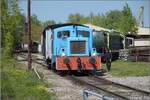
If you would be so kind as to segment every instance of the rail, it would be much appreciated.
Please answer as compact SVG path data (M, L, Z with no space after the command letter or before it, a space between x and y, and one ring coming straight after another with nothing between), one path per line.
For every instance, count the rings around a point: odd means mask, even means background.
M109 94L109 95L113 96L122 100L122 99L125 100L134 100L132 99L136 100L138 97L138 100L140 99L141 100L146 100L144 99L148 100L149 97L150 99L150 92L145 91L137 89L123 85L117 83L111 82L113 81L109 81L103 80L101 77L101 79L93 77L81 77L71 76L70 79L77 82L88 86L88 88L93 88L97 91L102 91Z
M95 76L94 77L100 80L106 81L108 83L120 86L126 88L134 90L143 94L150 95L150 92L139 89L135 88L125 85L115 82L111 81L101 77Z
M120 95L117 93L115 93L103 88L102 87L95 84L93 83L95 82L90 82L89 80L89 82L84 79L80 77L70 76L71 77L67 77L70 79L81 84L84 84L86 86L87 84L88 88L93 88L97 91L104 91L104 92L114 96L120 99L125 100L130 100L125 96Z

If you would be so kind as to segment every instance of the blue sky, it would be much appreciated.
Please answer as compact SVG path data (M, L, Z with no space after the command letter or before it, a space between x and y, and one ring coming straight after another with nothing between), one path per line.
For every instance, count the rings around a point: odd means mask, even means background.
M79 13L83 15L88 15L92 12L95 14L99 13L100 14L104 14L109 11L112 10L122 10L122 9L126 2L127 4L128 2L130 9L131 7L132 12L135 17L137 17L139 8L140 6L144 6L144 26L146 27L150 27L150 0L128 0L130 1L122 0L113 0L115 1L108 0L104 1L100 0L80 0L82 1L76 0L77 1L73 0L58 0L54 1L50 0L30 0L32 1L31 4L32 8L31 13L37 15L38 19L42 21L50 20L54 20L57 22L66 22L68 18L68 15L71 14L75 13ZM22 8L22 13L26 14L27 12L27 0L19 0L19 5L21 10Z

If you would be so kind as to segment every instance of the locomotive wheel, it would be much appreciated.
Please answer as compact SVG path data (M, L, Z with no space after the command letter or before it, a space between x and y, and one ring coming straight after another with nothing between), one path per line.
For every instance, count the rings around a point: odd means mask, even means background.
M48 69L52 70L51 69L51 63L48 64Z
M51 63L51 59L47 58L49 59L46 59L46 62L48 66L48 69L51 69L51 65L52 67Z
M55 73L56 71L56 63L52 63L54 64L51 64L51 68Z
M70 70L68 70L67 73L67 75L72 75L72 71Z
M57 70L58 75L62 76L62 77L67 75L66 71L59 70L58 72Z
M90 76L96 75L96 70L91 70L90 72L89 70L89 75L92 75Z

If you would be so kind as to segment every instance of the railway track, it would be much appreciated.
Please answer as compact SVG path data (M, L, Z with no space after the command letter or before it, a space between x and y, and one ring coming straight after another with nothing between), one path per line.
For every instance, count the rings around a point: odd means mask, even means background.
M110 95L114 98L116 99L114 100L149 100L150 98L150 92L149 92L142 90L141 90L131 87L117 83L111 81L103 78L101 77L95 76L87 77L83 77L69 76L69 80L70 79L74 81L80 82L82 84L86 85L90 88L93 88L97 90L95 91L103 91L109 95Z
M73 80L74 81L85 85L91 88L96 90L97 91L104 91L105 93L110 95L116 99L113 100L150 100L150 92L149 92L135 88L128 86L117 83L98 76L84 76L80 77L74 76L67 76L67 79ZM42 59L37 59L34 55L32 61L35 63L39 64L43 66L47 66L44 62L44 60ZM25 54L21 54L21 57L25 59L26 61L27 59L27 55Z
M35 53L33 56L32 54L32 62L39 64L43 66L47 66L45 67L49 66L45 63L45 60L37 57ZM19 54L19 58L20 57L24 58L20 60L23 61L28 61L28 57L27 53L23 53Z

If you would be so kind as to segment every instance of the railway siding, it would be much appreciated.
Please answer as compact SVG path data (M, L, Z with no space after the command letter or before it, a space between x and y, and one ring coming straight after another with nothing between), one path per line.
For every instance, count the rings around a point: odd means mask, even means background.
M54 87L49 88L49 91L52 92L56 93L56 95L58 98L58 100L74 100L79 99L77 100L82 100L82 96L84 88L85 89L91 89L88 87L83 86L83 87L78 84L76 85L72 83L72 81L67 79L63 77L61 77L58 75L57 75L51 71L49 71L43 63L45 63L43 62L45 61L37 59L39 60L33 63L34 65L32 66L36 66L39 72L43 74L43 79L49 83L53 83L54 85ZM143 99L148 100L146 95L146 97L138 97L138 95L132 91L123 89L118 89L118 90L115 88L111 86L109 82L101 83L97 81L94 81L90 79L89 79L85 81L90 84L93 84L93 86L101 88L103 91L106 90L111 90L110 93L113 92L116 94L114 95L121 94L122 94L126 96L135 95L133 98L131 96L130 99L134 99L145 98ZM111 76L105 76L105 78L111 80L111 78L115 78ZM103 85L103 87L98 87L102 85ZM133 80L133 85L135 84ZM84 77L81 77L82 80ZM85 78L89 78L90 77L85 77ZM34 59L36 58L34 55ZM108 92L110 91L105 91ZM128 98L123 98L126 99ZM144 79L143 81L145 81ZM143 85L142 83L141 85ZM149 88L148 86L147 88ZM130 84L129 85L130 87ZM74 99L75 98L77 99Z
M122 85L117 83L115 83L106 79L99 77L77 77L73 76L69 78L73 80L73 81L75 80L81 83L82 84L88 85L90 88L94 88L97 92L102 91L104 91L106 95L107 94L109 96L113 96L113 98L121 100L123 99L124 100L149 100L150 96L150 92L143 91L138 89L127 86Z

